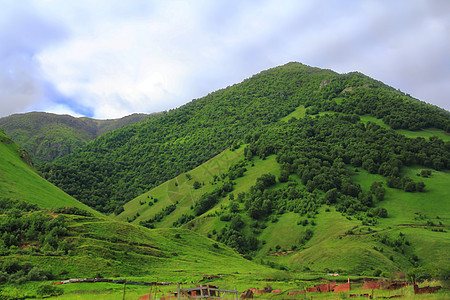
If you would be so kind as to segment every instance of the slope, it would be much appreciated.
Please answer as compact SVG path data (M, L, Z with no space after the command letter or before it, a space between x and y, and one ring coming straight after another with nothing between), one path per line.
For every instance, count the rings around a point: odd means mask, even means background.
M138 277L152 279L159 277L169 281L176 279L181 280L201 278L202 274L214 272L221 274L267 272L271 270L244 259L234 251L228 247L188 230L172 229L159 229L151 230L141 227L121 222L116 222L105 219L63 214L59 214L65 222L68 230L67 234L59 238L58 245L65 244L64 249L60 246L49 250L34 243L23 251L11 252L9 256L0 258L0 262L11 260L26 261L51 271L58 279L73 278L92 278L100 275L111 277ZM42 255L33 255L40 252Z
M84 209L97 215L101 215L92 209L76 200L59 189L38 175L35 169L30 165L31 161L27 154L27 152L20 148L0 130L0 198L7 198L13 200L24 200L30 203L35 204L42 208L49 208L70 206Z
M118 119L108 120L97 120L89 118L77 118L67 115L58 115L49 113L37 112L30 112L32 113L17 114L2 118L0 118L0 126L5 132L10 137L30 154L33 160L37 162L46 161L52 161L57 158L68 154L104 133L120 128L129 124L136 123L149 116L145 114L135 114Z
M203 274L221 274L230 285L243 280L268 278L278 272L244 259L234 251L226 246L187 230L175 229L159 229L151 230L122 222L116 222L104 218L94 217L84 210L71 210L70 214L54 211L40 210L33 206L1 200L0 209L0 224L2 231L0 238L0 253L1 285L0 294L1 298L11 299L35 297L35 290L43 285L37 281L48 281L52 283L71 278L120 278L122 285L119 289L125 289L124 279L132 285L132 281L145 282L201 282ZM77 289L86 291L100 289L99 284L92 284L88 286L78 283ZM109 288L116 288L118 284L109 284ZM63 288L71 289L69 284Z

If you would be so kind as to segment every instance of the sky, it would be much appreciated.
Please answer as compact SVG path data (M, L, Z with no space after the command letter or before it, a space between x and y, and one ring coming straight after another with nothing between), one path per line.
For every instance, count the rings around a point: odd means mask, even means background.
M103 119L117 118L134 113L150 113L172 109L217 90L239 82L261 71L293 61L342 73L359 71L424 101L450 111L450 1L446 0L233 0L45 0L0 0L0 117L32 111L42 111Z

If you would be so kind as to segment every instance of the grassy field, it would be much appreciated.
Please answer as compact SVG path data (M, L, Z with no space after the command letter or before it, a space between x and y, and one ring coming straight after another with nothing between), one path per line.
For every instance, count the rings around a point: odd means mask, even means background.
M409 138L413 138L422 137L427 139L433 136L435 136L441 139L445 142L446 142L450 141L450 134L447 133L442 130L433 128L427 128L429 129L425 129L417 131L411 131L402 129L396 130L395 129L396 132L405 136ZM374 117L368 116L361 116L360 118L363 123L371 122L376 124L384 128L385 128L389 129L390 127L384 123L382 119L378 119Z
M450 226L450 191L446 186L450 179L450 171L442 172L433 170L432 175L428 178L423 178L415 175L423 169L420 167L412 167L403 169L403 175L408 176L414 180L419 181L423 181L426 185L424 192L418 193L407 193L403 191L386 187L386 195L384 201L377 203L377 206L387 208L389 218L384 219L380 219L377 228L393 236L397 236L402 232L410 241L413 246L417 256L421 258L421 264L430 270L447 265L450 260L450 256L448 250L450 247L450 236L449 232ZM364 170L360 170L352 179L361 185L363 189L368 190L372 182L377 181L385 182L385 178L379 175L369 174ZM442 229L442 232L432 230Z
M294 111L280 120L284 121L289 121L292 117L299 119L304 117L306 113L306 108L302 105L298 107L297 107Z
M64 215L69 224L69 235L64 239L74 248L69 256L55 253L36 256L23 251L7 257L0 257L0 263L6 260L15 260L21 262L27 262L48 270L57 278L51 282L73 278L92 278L96 277L113 278L123 278L129 281L148 282L181 282L187 284L193 282L197 283L202 280L204 273L213 275L222 274L220 285L231 289L238 284L246 285L257 280L276 277L281 272L245 259L228 247L207 238L190 230L178 229L148 229L131 224L99 218ZM90 284L68 284L61 287L65 290L67 295L61 298L73 299L82 298L89 294L115 297L123 289L123 285L102 283ZM26 293L26 286L10 285L2 285L0 294L10 290L9 295L21 292ZM131 298L144 294L149 289L130 285L127 289ZM28 283L36 288L36 283Z
M388 298L401 295L403 299L430 299L441 300L448 299L448 294L446 290L442 289L435 294L414 295L413 287L409 286L396 290L362 290L362 282L356 281L355 278L350 278L351 284L351 290L346 292L334 293L317 293L307 292L304 294L293 295L287 296L288 292L293 291L300 291L318 284L328 283L337 281L337 285L346 282L348 278L333 277L310 279L302 279L295 276L277 277L282 280L269 281L262 279L256 275L253 279L247 278L232 278L226 277L200 283L212 284L224 289L237 289L238 295L249 288L259 288L270 287L273 289L280 289L280 293L260 294L255 294L254 298L259 299L344 299L350 298L363 299L368 299L364 296L357 297L349 295L362 295L366 294L373 295L374 299L379 298ZM62 295L51 298L64 300L93 299L133 299L133 300L145 295L151 294L153 299L171 295L178 288L175 284L167 286L158 286L156 290L154 286L141 286L126 284L128 285L109 283L78 283L74 284L67 284L58 286L63 293ZM34 282L25 284L20 287L8 285L4 286L1 293L16 299L21 298L32 298L36 297L35 290L41 285L49 285L53 282L48 282L42 283ZM419 283L419 287L426 286L430 286L445 285L445 283L438 281L425 282ZM195 287L199 282L192 283L181 283L179 288L188 288ZM236 299L228 293L226 299Z
M81 208L91 212L98 216L102 215L101 214L71 197L38 175L34 168L21 158L21 154L18 146L7 138L0 129L0 195L14 200L24 200L37 205L42 208L48 208L70 206Z

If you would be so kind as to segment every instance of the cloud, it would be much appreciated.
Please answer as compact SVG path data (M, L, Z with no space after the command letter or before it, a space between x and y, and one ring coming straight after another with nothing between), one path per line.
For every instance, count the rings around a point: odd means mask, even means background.
M118 117L135 112L153 112L173 108L213 91L238 82L265 69L293 61L343 72L359 71L422 99L450 110L448 98L450 77L449 45L450 9L448 1L423 1L419 0L381 1L250 1L155 1L81 0L75 1L31 1L32 10L15 9L2 14L7 18L0 30L0 45L11 40L10 46L0 46L0 74L2 112L22 111L28 108L70 112L102 118ZM15 78L6 70L15 70ZM3 99L17 99L7 104Z
M48 21L35 14L31 8L11 9L2 6L2 11L0 15L0 103L1 105L0 116L4 116L16 112L26 111L33 105L46 98L46 94L49 88L51 88L51 82L44 81L40 62L36 59L35 55L44 49L49 45L62 40L65 36L64 30Z

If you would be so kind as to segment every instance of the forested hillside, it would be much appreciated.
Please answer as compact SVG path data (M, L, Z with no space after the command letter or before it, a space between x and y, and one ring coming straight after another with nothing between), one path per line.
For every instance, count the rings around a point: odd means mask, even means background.
M349 116L342 119L325 119L317 121L315 117L298 122L311 122L307 132L301 134L313 138L322 131L323 122L340 124L342 132L347 132L347 126L353 128L357 115L367 115L381 119L392 128L416 130L432 127L446 131L450 130L449 112L423 103L403 93L359 73L340 74L327 70L309 67L298 63L291 63L259 73L240 83L195 100L177 109L164 113L158 117L149 119L106 134L71 154L41 167L45 177L79 200L103 212L121 211L121 206L139 194L204 162L229 147L235 147L243 143L255 143L262 134L276 130L286 130L278 125L279 120L303 105L308 115L314 115L320 112L338 112ZM399 145L382 145L390 150L376 149L376 153L364 153L361 162L378 172L382 165L389 172L403 164L411 164L420 158L414 156L407 162L410 151L408 143L394 136ZM440 144L436 151L447 152L443 155L421 157L422 162L442 168L448 168L448 147ZM250 153L263 156L278 151L284 141L280 140L272 145L250 145ZM319 162L318 169L332 167L337 158L345 161L361 154L352 155L336 148L337 153L322 160L329 162L324 166ZM324 176L320 170L305 177L306 183L328 191L328 186L320 186L320 179ZM325 135L320 141L326 149L338 138L330 139ZM357 152L365 147L349 143L338 147L354 147ZM284 172L298 172L287 164ZM388 153L405 154L403 159ZM305 126L294 122L288 126ZM380 137L375 135L369 138L375 141ZM390 133L379 132L381 139L387 139L381 135ZM334 184L331 188L342 188ZM306 157L312 161L315 157ZM347 123L341 124L347 118ZM355 131L354 135L361 134Z
M49 113L37 112L30 112L32 113L17 114L2 118L0 118L0 127L4 130L6 134L27 151L35 162L52 161L56 158L66 155L70 153L106 132L114 130L130 124L138 122L149 116L145 114L135 114L118 119L106 120L97 120L89 118L77 118L67 115L58 115Z

